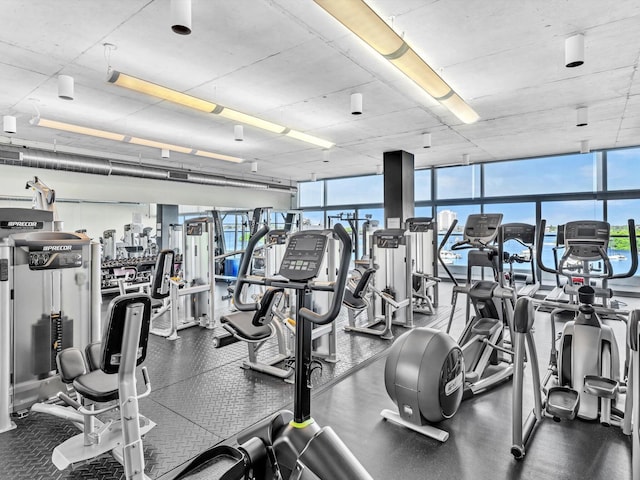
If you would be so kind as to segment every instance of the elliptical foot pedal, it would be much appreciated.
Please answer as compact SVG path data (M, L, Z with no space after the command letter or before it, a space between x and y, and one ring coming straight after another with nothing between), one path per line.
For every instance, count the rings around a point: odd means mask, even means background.
M228 479L244 478L247 471L244 454L238 449L230 446L223 445L219 445L206 450L183 466L177 475L172 478L178 479L195 478L211 478Z
M595 375L586 375L584 378L584 392L601 398L614 399L617 395L619 384L618 382L609 378Z
M480 318L475 322L471 328L471 332L476 335L484 336L485 337L489 337L492 335L500 328L501 324L499 320L491 318Z
M549 389L547 398L546 411L548 414L552 415L555 421L560 421L561 419L572 420L574 419L579 409L579 394L576 390L566 387L553 387Z

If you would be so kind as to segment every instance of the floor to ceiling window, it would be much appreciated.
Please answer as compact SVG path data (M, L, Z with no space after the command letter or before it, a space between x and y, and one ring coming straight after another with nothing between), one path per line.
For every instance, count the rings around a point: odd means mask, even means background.
M553 265L551 249L555 244L555 229L568 221L585 219L604 220L611 224L611 241L608 252L614 257L616 271L623 269L631 262L627 233L627 218L640 220L640 175L635 174L640 164L640 148L627 148L581 154L574 154L417 170L414 177L415 199L415 216L436 216L440 241L453 219L458 221L449 244L460 238L465 220L470 213L497 212L504 214L503 223L518 222L539 225L541 219L545 219L547 224L542 257ZM380 229L384 226L383 175L360 176L299 183L299 203L309 223L320 224L320 212L327 213L336 214L341 212L363 219L368 215L379 222ZM457 276L466 267L466 256L462 253L459 258L453 254L448 260ZM640 273L636 272L634 283L640 286ZM550 283L552 276L545 276L545 283Z

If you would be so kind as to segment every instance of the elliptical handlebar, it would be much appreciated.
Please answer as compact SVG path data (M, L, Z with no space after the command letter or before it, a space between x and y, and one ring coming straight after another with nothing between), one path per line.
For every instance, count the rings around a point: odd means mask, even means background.
M628 225L630 245L631 263L629 270L625 273L615 274L610 277L612 279L628 278L634 275L638 267L638 250L637 246L635 221L632 219L628 219L627 223Z
M265 285L267 279L256 277L250 281L248 278L247 273L255 249L259 241L266 236L270 229L268 225L262 224L258 230L249 238L246 249L242 255L238 271L236 285L233 295L234 304L239 311L254 311L260 308L259 303L244 303L241 297L242 291L245 284L254 284Z
M333 228L334 235L341 243L342 247L337 277L331 288L317 288L317 290L328 291L333 292L331 304L327 312L323 314L319 314L307 308L301 308L298 313L301 318L309 321L315 324L323 325L332 322L338 315L341 308L344 294L351 256L352 241L349 235L341 224L336 224ZM314 291L313 283L308 286Z
M546 220L542 219L540 222L540 225L538 229L536 241L536 262L539 268L543 271L556 275L560 273L560 272L545 265L542 259L542 253L544 242L544 236L546 228Z
M443 267L447 274L453 282L455 286L459 286L459 284L447 266L442 257L442 251L458 222L458 220L454 219L451 224L444 236L439 246L437 251L438 255L438 259Z

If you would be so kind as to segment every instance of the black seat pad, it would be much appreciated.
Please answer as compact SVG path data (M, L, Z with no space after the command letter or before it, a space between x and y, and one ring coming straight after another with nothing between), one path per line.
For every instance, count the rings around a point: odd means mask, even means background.
M268 325L260 326L256 326L252 323L255 312L250 311L248 312L237 312L220 318L221 323L230 325L237 334L240 337L250 341L259 341L267 338L272 335L272 330Z
M365 308L367 304L362 297L356 297L349 289L345 289L344 294L343 302L347 307L352 309L359 310Z
M73 381L73 385L77 392L82 396L93 401L102 403L118 399L118 374L107 374L100 370L95 370L78 377Z

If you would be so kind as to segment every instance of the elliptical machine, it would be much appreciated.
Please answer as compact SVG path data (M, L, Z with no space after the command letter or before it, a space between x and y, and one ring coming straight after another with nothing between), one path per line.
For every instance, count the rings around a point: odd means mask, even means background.
M438 257L447 274L453 283L451 312L446 332L450 333L459 294L466 295L466 324L458 340L464 354L466 370L465 375L465 398L478 394L507 380L512 376L513 370L511 359L512 352L504 346L512 334L513 312L516 298L514 289L504 285L504 279L499 245L495 244L500 228L502 214L488 214L470 214L464 227L463 238L451 245L451 251L468 250L466 283L462 286L453 275L442 257L442 251L457 224L457 220L453 221L439 246ZM473 280L473 271L478 268L491 270L492 279ZM508 359L500 358L502 354L508 355Z
M495 358L499 352L512 354L502 346L505 332L511 324L513 290L493 281L482 281L471 284L471 267L481 265L497 266L497 251L488 245L496 238L502 214L470 215L465 228L465 235L463 241L456 243L452 249L460 249L467 245L477 248L477 255L469 255L468 286L460 286L442 260L441 252L457 223L453 222L440 245L439 257L445 269L455 284L452 311L455 310L457 293L466 293L475 307L476 316L468 322L460 339L457 343L446 333L430 328L417 328L399 337L391 348L385 366L385 384L388 394L398 407L398 413L385 409L380 413L385 419L442 442L448 439L449 433L431 425L451 417L456 413L461 401L507 380L512 374L511 362L500 362ZM504 303L505 309L496 308Z
M240 264L234 296L235 306L241 311L259 311L261 306L256 303L245 303L242 299L242 291L245 285L258 285L279 289L286 288L296 292L297 317L296 330L294 412L280 411L254 426L238 438L239 447L219 446L206 451L183 468L174 479L189 478L196 470L200 476L205 468L203 464L222 456L233 458L234 463L221 478L228 480L256 479L267 480L372 480L372 478L347 447L330 427L321 428L310 415L311 394L310 377L318 365L312 358L312 324L324 325L332 322L340 312L351 254L351 239L342 226L338 223L332 230L302 231L291 235L279 271L279 277L269 278L248 275L250 261L257 244L270 229L264 224L250 239ZM333 235L342 243L336 282L316 282L327 246L328 237ZM314 291L332 293L328 312L320 314L312 310L312 296ZM257 326L262 325L272 316L256 314L251 322Z
M517 460L524 457L526 444L533 432L534 426L547 414L557 420L572 420L577 417L588 420L599 420L602 425L619 425L625 434L631 434L632 415L631 410L633 401L638 401L631 393L631 389L620 377L620 364L618 346L612 328L600 320L605 316L627 322L628 312L597 304L597 296L607 301L613 294L607 285L608 279L632 277L639 265L634 220L628 220L629 236L632 261L628 272L614 275L605 250L609 242L609 223L600 221L584 221L568 222L565 227L565 251L556 270L547 267L542 260L542 248L546 223L543 219L540 225L536 250L538 266L546 272L572 277L576 270L565 268L570 258L584 263L582 275L586 280L583 286L570 286L578 300L577 304L564 304L543 300L541 306L556 307L551 314L551 350L548 369L545 377L541 382L533 333L534 313L533 300L523 298L519 300L516 309L513 405L512 422L512 453ZM523 424L523 375L525 356L530 359L533 378L534 408ZM558 348L556 348L555 315L561 311L575 311L575 318L564 325ZM616 407L619 394L626 391L624 412ZM602 270L596 271L588 266L592 261L603 264ZM602 280L602 286L594 287L590 285L592 279Z

